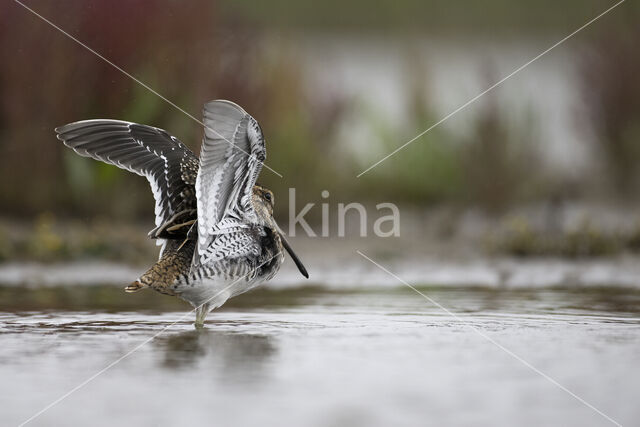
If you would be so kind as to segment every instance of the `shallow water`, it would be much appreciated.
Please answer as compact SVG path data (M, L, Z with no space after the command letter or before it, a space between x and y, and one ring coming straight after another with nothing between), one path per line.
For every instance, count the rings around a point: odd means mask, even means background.
M322 288L262 289L231 300L225 307L211 314L205 330L193 329L193 313L185 317L189 307L172 298L147 292L127 296L115 286L78 286L29 289L15 286L0 289L0 425L17 425L139 345L138 349L32 421L30 425L272 425L312 426L463 425L611 425L608 420L500 348L496 343L517 355L613 419L625 425L638 425L640 388L640 292L627 289L572 289L502 290L474 288L419 288L422 292L458 315L456 319L410 289L365 289L337 291Z

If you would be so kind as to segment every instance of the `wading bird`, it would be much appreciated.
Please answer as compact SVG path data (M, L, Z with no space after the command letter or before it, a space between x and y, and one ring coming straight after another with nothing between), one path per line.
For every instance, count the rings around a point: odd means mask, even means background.
M266 157L264 138L259 123L237 104L222 99L205 103L203 120L205 131L199 160L185 145L162 129L123 121L102 119L74 122L55 129L58 138L80 155L102 161L146 177L150 183L155 201L155 228L148 233L161 247L159 260L134 282L125 288L128 293L149 287L161 293L180 297L196 308L196 326L202 326L208 313L225 303L227 299L245 292L274 277L284 260L285 248L302 274L308 278L307 271L288 243L273 217L274 197L273 192L255 183Z

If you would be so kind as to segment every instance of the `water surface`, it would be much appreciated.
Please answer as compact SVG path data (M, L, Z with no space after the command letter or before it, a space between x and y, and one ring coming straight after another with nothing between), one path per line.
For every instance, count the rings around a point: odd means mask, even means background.
M263 288L230 301L224 308L211 314L205 330L193 329L193 314L183 318L189 307L177 300L150 292L127 295L115 286L88 286L29 288L12 286L0 288L0 424L15 426L176 321L174 325L36 419L30 425L258 425L262 426L515 425L611 425L609 421L480 335L485 334L623 425L637 425L640 415L637 401L640 396L640 291L619 289L561 289L511 290L420 287L421 291L460 316L456 319L408 288L387 289L329 290L319 287L272 290Z

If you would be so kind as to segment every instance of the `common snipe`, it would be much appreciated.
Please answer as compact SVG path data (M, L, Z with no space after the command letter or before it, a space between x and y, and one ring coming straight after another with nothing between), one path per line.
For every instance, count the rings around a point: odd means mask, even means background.
M307 271L288 243L273 217L274 197L272 191L255 184L266 156L264 138L258 122L236 103L217 99L204 105L205 131L199 160L185 145L162 129L124 121L100 119L75 122L56 128L58 138L79 154L131 171L148 179L155 199L155 228L148 233L161 247L159 260L134 282L124 289L129 293L148 287L162 293L180 297L196 307L196 325L201 326L210 311L222 305L227 299L245 292L275 276L283 261L285 248L303 275L308 278Z

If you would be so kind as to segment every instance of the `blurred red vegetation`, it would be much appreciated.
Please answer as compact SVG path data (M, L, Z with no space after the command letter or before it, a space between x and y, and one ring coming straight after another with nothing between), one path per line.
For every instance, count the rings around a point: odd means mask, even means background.
M599 151L605 162L607 183L614 191L626 197L636 195L640 184L640 107L640 56L638 46L640 38L640 27L637 21L637 15L629 14L627 25L619 25L616 32L599 32L592 42L591 49L586 58L581 69L584 98L590 113L589 126L594 129Z
M102 117L139 121L169 129L194 149L201 136L200 126L139 86L133 81L17 4L6 4L0 17L0 56L4 64L0 69L0 182L0 202L3 214L36 213L46 207L57 211L94 214L109 208L107 201L85 200L70 194L65 177L65 152L52 132L56 126L75 120ZM216 3L207 1L179 2L133 0L118 8L109 0L65 2L63 14L59 4L50 2L28 2L31 8L189 112L199 119L201 104L213 98L231 98L259 116L268 109L264 101L272 96L261 67L258 43L251 29L234 22L234 29L222 31L217 23ZM145 181L123 176L125 184L116 189L147 193ZM135 208L142 203L133 203L131 215L139 214Z

